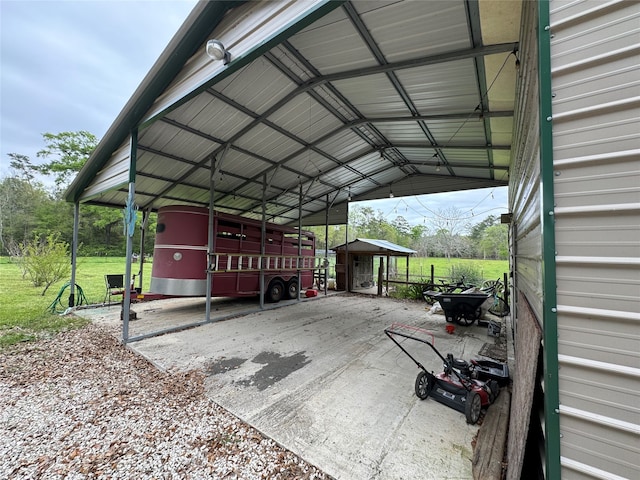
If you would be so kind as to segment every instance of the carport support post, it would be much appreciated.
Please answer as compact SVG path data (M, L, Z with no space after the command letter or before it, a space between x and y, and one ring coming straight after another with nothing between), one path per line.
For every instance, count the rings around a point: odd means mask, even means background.
M263 174L262 197L262 210L261 233L261 240L260 273L260 308L264 309L265 284L264 265L265 246L266 226L266 197L267 179L266 174Z
M345 292L351 292L351 286L349 276L349 272L350 270L349 265L350 261L349 256L349 243L348 239L349 235L348 236L349 226L349 202L346 206L347 211L345 229Z
M138 273L138 283L140 291L142 291L143 281L144 252L144 244L146 235L145 234L150 213L149 209L143 212L143 216L142 221L140 228L140 236L139 255L138 260L139 264ZM133 286L135 287L135 283Z
M214 200L215 190L216 158L212 157L211 162L209 187L210 191L209 204L208 227L208 253L207 257L208 261L207 269L206 288L205 320L207 323L211 321L211 298L214 255L214 210L215 204Z
M123 343L127 344L129 336L129 328L131 293L131 259L133 248L133 235L135 230L136 214L134 206L135 198L135 186L136 170L137 152L138 130L131 131L130 144L129 186L127 200L124 214L125 218L126 250L126 257L125 280L122 311L123 327Z
M328 284L328 251L329 229L329 211L330 207L329 200L329 196L327 193L326 198L325 223L325 259L324 264L325 268L323 273L324 279L324 294L326 297L328 287L327 282Z
M390 257L388 252L387 251L386 260L387 263L386 268L386 288L387 296L389 296L389 279Z
M302 251L302 205L303 197L302 182L300 182L299 187L299 202L298 235L298 250L297 271L298 285L297 300L300 301L301 299L301 293L302 281L300 265L301 261ZM313 269L311 272L313 278Z
M73 231L71 255L71 269L70 292L68 302L68 306L71 307L75 306L75 283L77 259L78 232L79 228L79 202L74 202L74 218Z

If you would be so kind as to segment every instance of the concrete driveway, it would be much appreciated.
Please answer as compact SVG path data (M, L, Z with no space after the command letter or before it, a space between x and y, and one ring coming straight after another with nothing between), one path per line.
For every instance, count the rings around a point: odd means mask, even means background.
M418 368L382 331L394 322L417 326L433 331L436 346L443 355L449 352L466 359L476 356L485 343L492 345L495 339L487 336L487 327L457 327L454 335L446 334L444 316L428 314L426 304L358 295L335 295L296 303L274 310L264 311L132 343L132 348L163 369L200 369L206 373L206 392L212 400L279 443L336 478L345 479L471 479L472 441L479 427L467 424L463 415L430 399L420 401L413 391ZM192 322L203 319L204 299L182 299L141 304L134 307L141 319L131 323L137 328L146 323L160 328L168 323L185 321L189 314ZM428 369L438 372L442 369L441 361L427 346L412 340L403 343ZM103 321L117 321L118 307L111 307L111 312L100 309L79 314Z

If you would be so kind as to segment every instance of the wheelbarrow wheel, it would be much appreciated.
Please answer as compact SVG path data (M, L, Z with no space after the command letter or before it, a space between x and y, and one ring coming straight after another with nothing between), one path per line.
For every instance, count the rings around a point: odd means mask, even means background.
M435 382L434 376L422 370L418 375L416 379L415 386L415 392L418 397L422 400L426 399L430 393L433 389Z
M478 393L473 391L469 391L466 398L465 405L465 415L467 423L472 424L476 424L480 416L481 408L481 399Z
M477 317L477 310L465 303L461 303L458 308L456 319L457 323L464 326L468 326L472 325L475 321Z

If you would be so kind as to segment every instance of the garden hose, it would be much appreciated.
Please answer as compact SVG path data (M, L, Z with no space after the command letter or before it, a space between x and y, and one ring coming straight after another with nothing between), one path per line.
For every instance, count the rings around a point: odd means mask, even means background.
M69 307L64 305L61 301L64 291L71 286L71 282L68 282L63 285L53 303L46 309L52 313L64 313ZM81 287L77 283L75 285L77 292L75 297L76 301L74 306L78 306L83 304L88 304L88 301ZM57 310L57 305L61 306L63 310Z

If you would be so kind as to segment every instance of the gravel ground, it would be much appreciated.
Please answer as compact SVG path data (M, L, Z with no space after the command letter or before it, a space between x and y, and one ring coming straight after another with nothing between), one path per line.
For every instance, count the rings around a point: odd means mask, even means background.
M118 343L114 332L103 326L89 325L79 330L62 333L51 339L15 346L0 352L0 479L85 479L179 479L325 479L329 477L204 397L202 376L199 372L181 373L162 373L152 365Z

